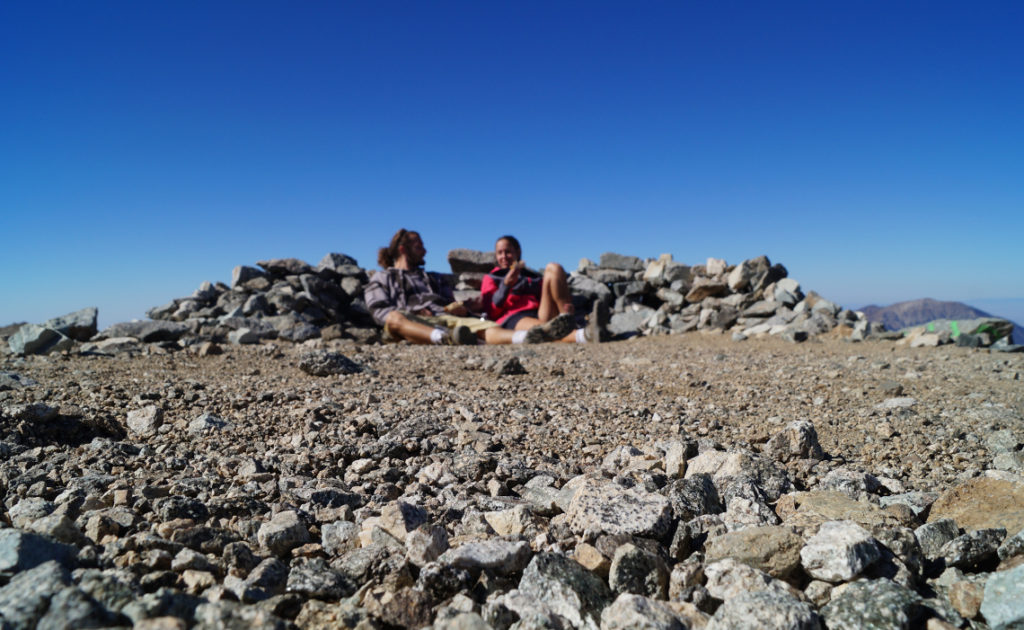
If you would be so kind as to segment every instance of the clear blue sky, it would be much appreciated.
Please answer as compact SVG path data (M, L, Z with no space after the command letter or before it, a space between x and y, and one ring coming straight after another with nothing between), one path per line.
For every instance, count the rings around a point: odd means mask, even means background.
M41 2L0 3L0 322L38 321L92 304L100 308L101 325L143 316L145 309L191 293L203 280L229 281L232 267L266 258L297 257L315 263L328 251L346 252L372 269L376 251L399 226L421 230L428 249L427 267L446 270L445 253L456 246L488 250L502 232L519 236L531 266L555 259L573 270L582 256L597 259L605 250L651 258L665 252L693 265L713 255L733 263L766 253L804 286L850 307L925 297L965 301L1024 297L1024 4L1017 2L147 2Z

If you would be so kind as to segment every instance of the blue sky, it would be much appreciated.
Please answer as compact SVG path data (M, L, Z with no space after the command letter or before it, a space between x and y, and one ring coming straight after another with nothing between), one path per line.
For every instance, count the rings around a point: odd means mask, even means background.
M1024 210L1024 4L1017 2L782 2L760 3L618 2L302 2L42 2L0 5L0 322L41 320L86 306L99 306L101 325L143 316L145 309L191 293L204 280L229 281L232 267L278 256L317 261L328 251L346 252L372 269L376 252L400 226L421 231L428 249L427 267L446 270L445 253L456 246L488 250L500 233L517 234L531 266L555 260L573 270L582 256L596 259L606 250L652 258L664 252L693 265L713 255L733 263L765 253L805 287L850 307L926 297L970 302L1024 297L1024 267L1020 256Z

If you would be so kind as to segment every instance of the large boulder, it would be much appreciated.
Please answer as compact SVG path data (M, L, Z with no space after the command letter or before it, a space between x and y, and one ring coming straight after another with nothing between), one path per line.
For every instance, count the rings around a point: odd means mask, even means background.
M96 340L120 337L131 337L146 343L169 341L176 341L190 330L188 325L177 322L161 320L157 321L138 321L117 323L105 329L98 334Z
M86 341L97 333L97 323L98 309L94 307L89 307L43 322L42 326L56 331L72 339L79 341Z
M34 324L25 324L13 335L8 340L8 345L12 353L18 355L45 354L70 349L74 343L70 338L53 329Z
M474 272L487 273L496 266L496 260L493 252L485 252L467 249L453 249L448 252L447 259L450 265L453 274L460 274L466 272Z

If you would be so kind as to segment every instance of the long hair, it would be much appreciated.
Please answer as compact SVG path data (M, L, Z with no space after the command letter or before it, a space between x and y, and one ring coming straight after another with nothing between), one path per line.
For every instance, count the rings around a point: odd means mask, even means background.
M385 269L393 267L400 253L399 248L404 245L410 236L418 236L417 232L407 230L404 227L395 233L388 246L379 248L378 253L378 264Z
M522 249L520 244L518 240L514 236L510 235L503 235L494 242L497 243L503 240L507 241L517 252L517 256L520 260L522 256Z

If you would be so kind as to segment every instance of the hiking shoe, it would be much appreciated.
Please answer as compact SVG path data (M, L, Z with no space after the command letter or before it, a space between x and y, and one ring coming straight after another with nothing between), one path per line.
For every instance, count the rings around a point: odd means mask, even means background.
M524 342L530 344L558 341L575 330L575 319L573 315L568 313L563 313L545 323L535 326L527 331Z
M602 300L595 301L585 329L584 330L584 335L588 343L599 343L608 339L607 325L609 318L609 311L607 306Z
M458 325L451 330L448 338L450 343L454 345L476 345L478 341L477 337L466 325Z

